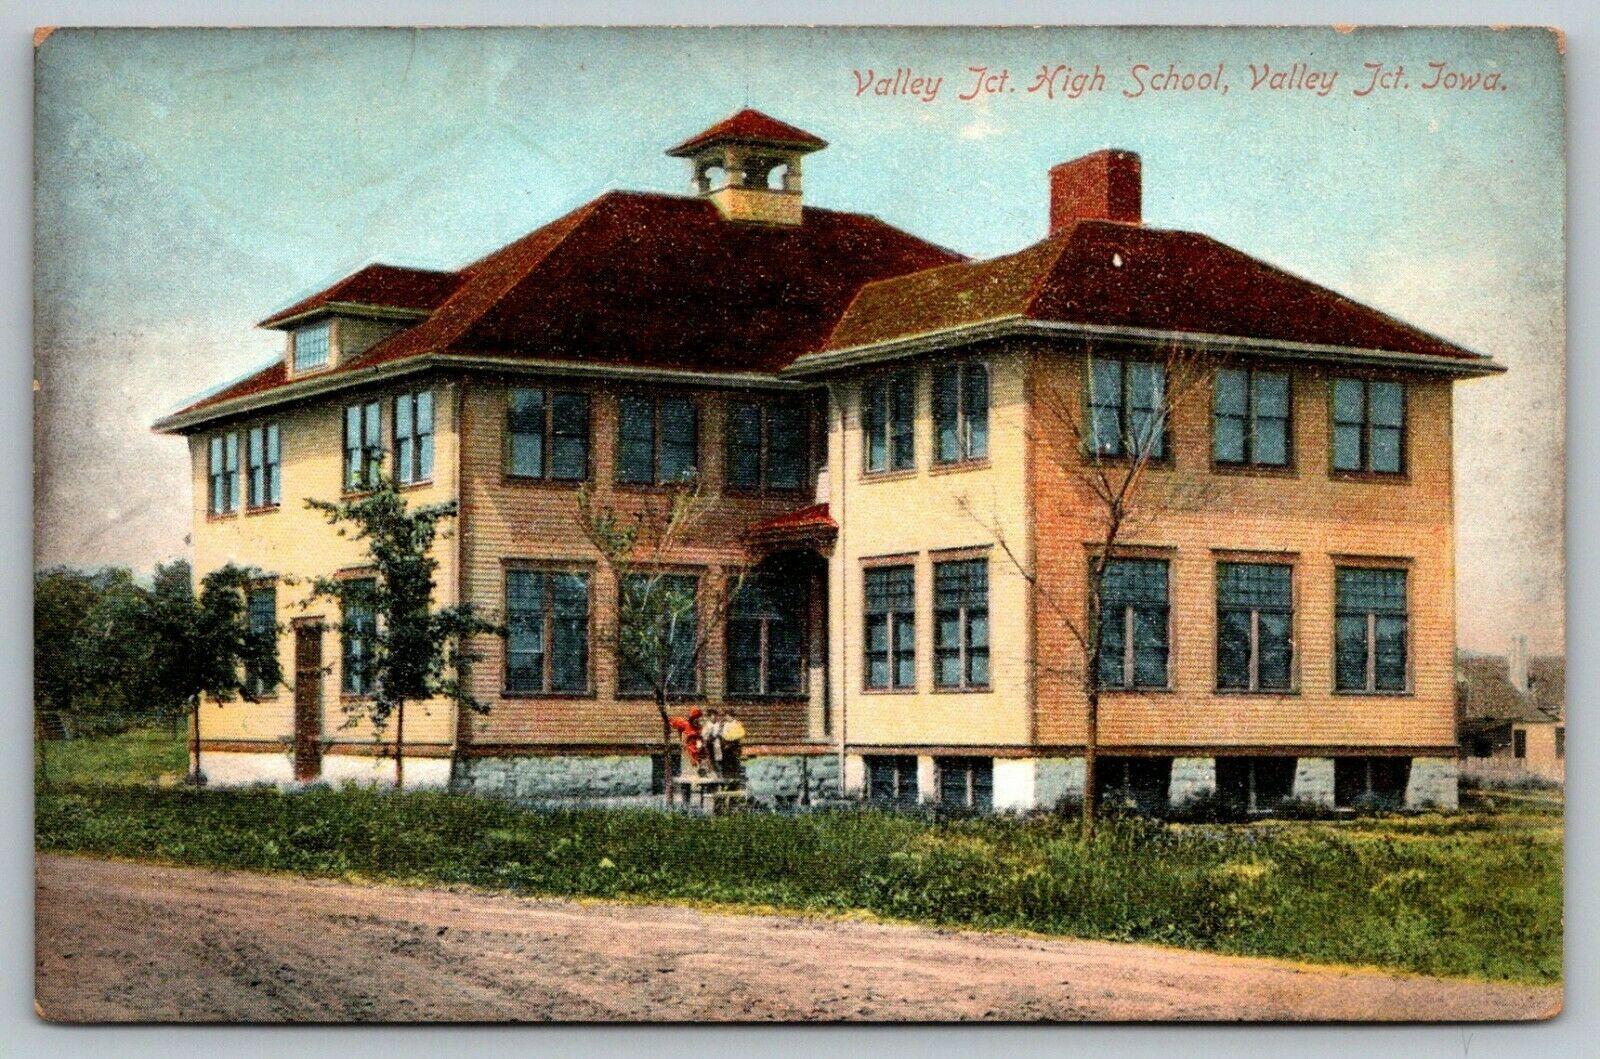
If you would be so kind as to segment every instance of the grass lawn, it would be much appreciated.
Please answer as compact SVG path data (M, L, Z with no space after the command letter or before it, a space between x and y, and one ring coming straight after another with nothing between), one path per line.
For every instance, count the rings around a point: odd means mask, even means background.
M35 777L58 785L109 784L113 785L171 783L180 782L188 770L188 749L183 731L175 734L167 727L134 729L121 735L35 742Z
M1156 942L1208 950L1543 984L1560 981L1562 970L1562 818L1559 796L1496 792L1470 800L1460 813L1225 825L1109 821L1092 841L1079 840L1075 821L1051 816L940 821L870 811L705 818L645 810L528 811L491 801L423 791L398 795L355 789L197 791L184 788L55 785L38 791L37 848L219 867L426 884L464 884L530 894L700 902L834 914L860 913L940 925L1025 930L1078 937Z

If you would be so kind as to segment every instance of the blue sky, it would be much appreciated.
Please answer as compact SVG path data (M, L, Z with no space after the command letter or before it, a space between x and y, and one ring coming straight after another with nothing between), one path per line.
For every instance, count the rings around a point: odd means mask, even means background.
M980 257L1015 250L1045 233L1048 166L1104 145L1143 155L1147 224L1198 229L1503 361L1507 377L1459 386L1456 418L1461 642L1499 650L1510 632L1525 631L1538 651L1562 644L1564 182L1562 77L1555 38L1545 31L1253 30L634 30L57 31L37 53L36 173L37 549L39 562L146 564L183 551L190 507L183 443L149 434L149 422L187 397L274 357L281 336L252 329L255 320L371 260L448 269L486 252L610 188L685 191L686 166L661 151L747 103L822 135L832 145L806 163L807 202L875 214L934 241ZM1132 65L1200 74L1223 64L1227 92L1133 91ZM933 102L856 93L859 77L903 68L945 80ZM1337 72L1331 93L1250 91L1251 64ZM1027 92L1041 65L1103 71L1107 88L1072 100ZM1460 73L1498 74L1504 91L1425 90L1435 60ZM1007 92L963 102L975 66L1010 70ZM1364 62L1403 65L1410 87L1353 95L1372 78Z

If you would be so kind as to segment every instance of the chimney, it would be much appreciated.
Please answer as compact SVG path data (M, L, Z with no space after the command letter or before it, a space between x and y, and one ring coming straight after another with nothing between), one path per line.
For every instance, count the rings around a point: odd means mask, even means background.
M1510 650L1508 660L1508 680L1518 693L1525 694L1529 691L1528 676L1528 652L1526 636L1518 634L1511 637Z
M1105 220L1137 224L1141 223L1141 163L1137 153L1123 150L1105 149L1050 168L1050 236L1054 237L1068 231L1078 220Z

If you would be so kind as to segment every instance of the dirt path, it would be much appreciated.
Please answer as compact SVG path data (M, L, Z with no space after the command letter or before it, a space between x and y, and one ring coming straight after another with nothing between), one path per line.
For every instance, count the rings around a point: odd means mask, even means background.
M1137 946L769 917L712 915L686 908L592 905L465 892L369 886L39 855L37 869L36 999L45 1016L64 1021L995 1020L1198 1020L1528 1019L1557 1012L1561 990L1498 986L1306 967Z

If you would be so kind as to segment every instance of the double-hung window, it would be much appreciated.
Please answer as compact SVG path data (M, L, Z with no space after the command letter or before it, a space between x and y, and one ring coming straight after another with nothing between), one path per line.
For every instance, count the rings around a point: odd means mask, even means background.
M295 372L306 371L324 367L329 363L330 355L331 328L329 323L325 321L300 328L293 333L293 359Z
M865 440L866 472L873 473L912 469L915 464L916 377L914 372L904 371L882 376L867 383L863 389L863 425Z
M1168 563L1162 560L1116 559L1107 562L1102 578L1099 621L1100 635L1099 683L1104 688L1164 688L1168 687L1169 627Z
M231 514L237 510L240 497L239 478L239 437L236 432L210 438L208 460L208 509L211 515Z
M1407 685L1408 626L1407 597L1407 572L1402 569L1380 569L1356 567L1336 568L1336 688L1341 691L1372 692L1403 692Z
M865 570L866 622L866 686L875 689L905 689L914 687L916 682L915 572L913 565L872 567Z
M358 696L371 694L373 687L371 670L376 629L375 593L377 583L372 579L357 579L346 585L342 611L341 644L341 691L347 695Z
M983 459L988 453L989 379L987 366L979 361L942 366L934 372L933 407L936 443L935 461L942 464Z
M271 638L271 643L276 644L276 588L269 585L250 589L247 596L247 628L253 638ZM274 692L261 672L253 666L247 666L245 674L245 685L251 696L259 698Z
M508 471L510 477L580 482L588 477L590 427L589 399L587 393L518 387L510 392L507 413L507 449Z
M805 407L796 403L735 401L729 404L726 437L726 473L728 485L739 490L794 491L804 487L808 468L809 434Z
M1337 471L1366 472L1385 474L1401 474L1404 467L1405 392L1402 383L1340 378L1333 382L1333 417L1334 423L1333 468Z
M507 619L506 691L516 693L581 693L588 689L589 578L585 574L531 569L509 569L506 574Z
M986 689L989 685L989 620L987 560L981 558L936 563L934 567L935 593L935 685L941 688L960 689Z
M1226 369L1217 372L1214 384L1213 415L1213 459L1217 464L1286 467L1290 460L1290 408L1289 377L1285 373Z
M629 574L622 582L620 595L619 636L619 685L621 692L635 694L653 691L659 679L670 694L693 694L699 690L698 641L698 578L688 574Z
M730 695L798 695L804 688L805 641L808 595L804 583L767 575L747 576L734 597L727 620L727 685Z
M690 481L697 475L698 427L698 410L693 400L685 397L652 397L628 395L619 399L618 446L616 477L618 481L631 484L669 484Z
M887 805L915 805L919 799L918 758L913 755L865 755L868 798L873 803Z
M964 757L940 757L935 759L935 767L938 780L940 805L944 808L985 812L993 808L993 758Z
M346 492L356 492L373 488L381 474L384 456L380 423L380 402L373 401L349 406L345 410L344 443L344 487Z
M280 502L281 484L280 477L281 459L279 426L276 422L252 427L247 433L247 455L248 473L247 502L249 507L257 509L277 506Z
M426 482L432 480L434 453L434 402L432 390L397 395L394 404L394 445L397 480L402 484Z
M1292 567L1282 564L1250 563L1221 563L1218 568L1217 597L1217 687L1227 690L1287 691L1291 688L1292 642Z
M1093 455L1163 460L1166 454L1165 367L1159 362L1092 357L1089 368L1089 397L1090 443Z

